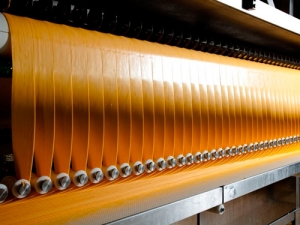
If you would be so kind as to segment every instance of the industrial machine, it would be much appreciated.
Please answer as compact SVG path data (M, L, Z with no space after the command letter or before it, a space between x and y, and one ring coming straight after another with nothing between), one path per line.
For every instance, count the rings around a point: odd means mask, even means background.
M143 1L129 0L74 1L70 0L1 0L0 30L0 220L5 224L170 224L300 224L300 179L300 93L298 86L300 79L300 17L299 2L291 0L208 0L204 1L188 0Z

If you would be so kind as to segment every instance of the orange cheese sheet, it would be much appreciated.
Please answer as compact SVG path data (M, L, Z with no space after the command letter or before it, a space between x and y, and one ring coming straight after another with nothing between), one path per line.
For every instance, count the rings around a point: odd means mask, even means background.
M295 70L168 46L55 24L7 14L12 40L13 77L12 82L12 120L13 148L17 178L30 180L33 166L35 166L37 176L50 175L53 161L55 173L74 171L113 166L127 163L131 165L137 161L156 160L160 158L177 157L182 154L201 152L248 145L298 135L299 131L300 90L297 86L300 80L300 73ZM104 180L98 184L88 184L82 188L72 187L60 193L53 188L49 195L39 196L33 190L29 197L21 201L13 200L3 203L0 207L1 222L38 224L37 223L91 222L95 218L99 224L119 219L132 213L137 213L187 197L275 168L299 161L299 143L291 143L283 146L234 155L187 166L159 171L126 178L119 177L116 181Z

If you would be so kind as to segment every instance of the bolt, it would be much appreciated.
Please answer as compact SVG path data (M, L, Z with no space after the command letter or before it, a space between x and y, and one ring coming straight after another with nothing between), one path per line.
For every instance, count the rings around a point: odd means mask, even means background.
M125 176L129 176L130 175L132 171L130 166L126 166L122 168L122 172Z
M135 169L138 174L140 174L144 172L144 165L140 163L139 164L135 166Z
M31 189L31 188L30 184L26 183L27 182L22 182L19 186L19 187L18 191L20 195L25 197L26 196L30 193Z
M228 194L230 198L234 198L236 192L234 187L232 187L228 190Z
M97 181L98 182L102 180L103 179L103 175L102 171L98 171L94 173L92 174L94 175L92 175L96 182Z
M175 167L176 163L176 161L173 157L168 160L168 164L171 168Z
M117 169L115 168L114 168L109 171L108 172L109 176L113 179L116 179L118 177L119 173Z
M40 188L43 192L47 192L51 190L52 186L52 182L51 181L46 179L46 180L40 182Z
M88 176L86 174L82 174L78 176L77 179L77 180L80 184L85 185L88 181Z
M155 163L151 161L152 162L149 162L146 166L148 170L152 172L153 171L155 170Z
M65 176L59 179L59 183L62 188L66 188L70 185L71 181L69 177L67 176Z
M5 201L6 197L7 199L8 193L7 189L0 189L0 202L1 202Z

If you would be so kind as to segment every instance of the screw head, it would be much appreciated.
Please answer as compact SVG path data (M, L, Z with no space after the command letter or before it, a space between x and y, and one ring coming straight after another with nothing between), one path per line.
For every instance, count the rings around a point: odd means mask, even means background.
M88 181L88 176L86 174L82 174L78 176L77 179L77 180L80 184L85 185Z
M233 156L237 155L237 149L234 145L231 149L232 155Z
M168 160L168 164L171 168L175 167L176 163L176 161L173 157Z
M141 164L136 165L135 168L135 169L138 174L140 174L144 172L144 165L140 163Z
M40 189L44 192L48 192L50 191L52 187L52 183L51 180L47 180L47 179L45 180L40 182Z
M232 150L228 147L226 147L225 150L225 157L229 157L232 156Z
M281 144L284 145L286 144L286 142L285 138L282 138L281 140Z
M131 174L132 170L130 166L125 166L122 168L122 172L125 176L129 176Z
M277 146L281 146L282 142L281 138L280 137L277 141Z
M259 149L259 145L256 141L254 144L254 151L258 151Z
M276 148L277 146L277 140L275 138L273 141L273 147Z
M162 161L157 162L158 167L163 170L166 168L166 164L165 160L160 160Z
M183 166L184 165L186 164L186 158L182 156L183 157L178 158L179 165Z
M94 175L92 175L96 182L97 181L98 182L102 180L103 179L103 175L102 171L98 171L94 173L92 174Z
M195 160L197 163L201 163L203 160L203 156L199 151L195 156Z
M228 194L230 198L233 198L234 197L236 193L235 188L231 187L228 191Z
M0 192L0 202L1 202L5 201L8 195L8 190L6 189L2 189L1 187Z
M244 144L242 148L243 155L244 153L245 155L248 151L248 145L246 144Z
M188 160L186 161L190 164L193 164L194 162L194 156L193 155L189 155L186 159Z
M155 163L151 161L152 162L149 162L146 166L149 171L153 172L155 169Z
M70 185L71 181L69 177L67 176L65 176L59 179L59 183L62 188L66 188Z
M240 155L242 155L244 151L243 147L240 145L237 147L237 153Z
M109 171L108 172L109 176L113 179L116 179L118 177L119 173L117 169L115 168L114 168Z
M22 182L19 187L18 191L21 196L26 196L30 193L31 189L31 188L30 184L23 182Z
M211 155L208 151L204 151L203 154L203 158L205 162L210 160L211 159Z

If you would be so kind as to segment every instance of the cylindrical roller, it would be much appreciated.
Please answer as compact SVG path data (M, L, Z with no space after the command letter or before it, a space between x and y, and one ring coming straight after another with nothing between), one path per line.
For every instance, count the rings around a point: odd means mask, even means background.
M87 172L89 179L92 183L98 183L103 180L104 175L101 169L99 168L95 168L91 169L87 168Z
M0 184L0 203L4 202L6 199L8 195L8 189L6 185L2 184Z
M53 185L51 180L48 176L44 176L38 177L34 174L32 174L30 184L31 182L31 186L35 189L37 193L41 194L45 194L49 192L52 188Z
M55 187L59 190L64 190L70 186L71 182L71 180L68 174L64 173L57 174L53 172L52 171L51 178L53 183Z
M106 178L111 181L116 179L117 177L118 179L119 173L119 172L116 166L110 166L108 167L103 167L103 171Z
M144 164L145 168L145 172L148 173L150 173L154 171L156 167L155 162L154 164L153 160L147 160Z
M70 170L70 177L72 181L77 187L81 187L85 185L88 181L88 177L87 173L83 170L76 171L76 172L72 170Z
M130 176L132 172L132 170L131 166L127 163L124 163L118 167L120 172L119 172L121 177L125 177L123 178Z
M167 165L166 161L162 158L159 158L156 162L156 169L159 171L161 171L165 169Z

